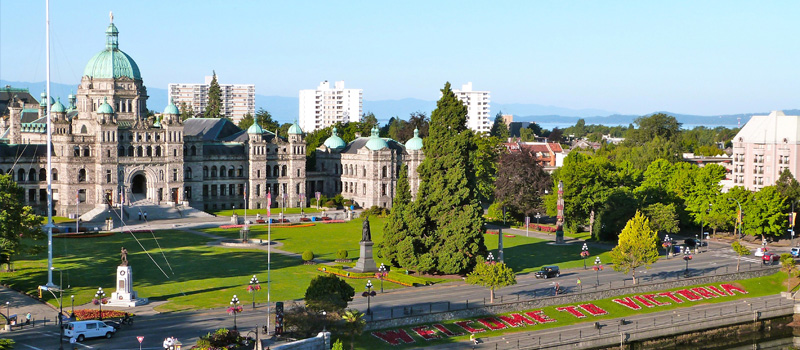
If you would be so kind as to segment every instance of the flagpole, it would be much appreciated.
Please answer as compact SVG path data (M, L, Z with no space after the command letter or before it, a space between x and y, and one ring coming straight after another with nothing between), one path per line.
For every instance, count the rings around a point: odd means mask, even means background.
M268 193L267 207L268 227L268 265L267 288L267 296L268 300L267 305L267 318L266 322L267 326L267 330L266 332L268 337L270 330L270 305L271 275L271 193Z
M48 204L47 222L46 227L47 231L48 245L47 287L55 287L52 277L53 273L53 228L54 226L52 216L53 205L52 192L52 133L51 110L50 97L51 99L50 84L50 30L49 7L49 0L46 3L46 87L47 91L45 101L46 105L47 129L47 141L46 145L47 151L47 182Z

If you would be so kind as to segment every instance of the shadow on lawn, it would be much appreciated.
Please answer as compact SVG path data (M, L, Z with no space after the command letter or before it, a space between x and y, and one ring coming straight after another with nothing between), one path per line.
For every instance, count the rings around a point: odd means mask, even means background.
M558 265L567 262L571 262L582 259L579 256L583 242L563 245L556 245L549 241L530 243L504 248L504 259L506 264L516 272L531 273L546 265ZM593 256L606 252L608 250L589 246Z

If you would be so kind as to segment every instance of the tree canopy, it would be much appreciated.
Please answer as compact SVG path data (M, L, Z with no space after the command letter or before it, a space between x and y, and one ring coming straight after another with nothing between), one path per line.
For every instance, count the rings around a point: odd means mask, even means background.
M218 83L217 78L215 72L213 72L213 76L209 86L208 100L204 114L204 118L218 118L222 115L220 115L222 104L221 89Z
M340 312L347 307L348 302L352 301L355 294L355 289L345 281L332 274L324 274L326 275L317 276L312 279L309 286L306 291L304 299L307 308L315 311Z
M11 263L13 256L24 252L33 253L40 251L44 248L34 242L45 238L41 226L42 218L34 213L32 207L24 205L24 189L14 182L11 174L0 175L0 220L0 254L5 262ZM33 241L30 245L23 244L29 239Z
M472 272L467 275L466 281L468 284L479 285L490 289L490 303L494 303L495 289L504 287L516 284L515 274L510 267L503 263L492 261L485 261L482 257L478 257L477 264Z
M542 209L542 196L545 190L552 188L552 181L549 175L537 162L536 156L531 152L522 149L520 152L504 152L500 158L495 185L495 195L496 201L500 202L527 216Z
M655 231L651 230L649 221L642 213L637 211L633 218L630 219L620 234L618 244L610 253L614 271L620 271L626 274L631 273L634 284L637 283L636 276L636 269L643 266L647 268L658 260L658 237Z

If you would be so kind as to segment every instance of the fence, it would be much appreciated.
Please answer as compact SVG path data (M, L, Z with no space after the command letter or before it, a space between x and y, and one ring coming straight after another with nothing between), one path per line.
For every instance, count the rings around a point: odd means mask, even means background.
M572 349L599 347L644 340L683 333L710 329L793 314L794 301L781 298L732 305L727 303L706 305L691 308L685 312L662 315L655 314L638 316L637 320L606 320L595 323L588 323L572 327L568 331L558 330L540 331L534 336L529 333L510 334L491 339L471 347L475 349ZM437 347L439 349L464 348L464 343L455 343Z
M532 308L589 300L594 300L617 295L697 284L756 277L771 274L777 271L777 267L765 266L758 264L743 264L739 273L735 267L724 266L695 270L690 270L690 275L686 275L684 270L648 275L639 278L639 283L634 285L631 280L627 279L588 286L584 284L567 286L562 284L558 296L553 287L543 287L511 295L501 295L495 298L495 304L487 304L486 298L457 301L432 302L390 307L376 307L371 309L371 314L367 316L367 329L377 329L450 319L463 318L488 314L516 311L521 307ZM677 286L675 281L682 282ZM519 305L525 302L529 305Z

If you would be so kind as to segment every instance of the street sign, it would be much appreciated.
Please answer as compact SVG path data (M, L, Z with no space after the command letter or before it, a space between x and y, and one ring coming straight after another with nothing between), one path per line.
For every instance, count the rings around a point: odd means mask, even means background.
M144 337L142 336L137 336L137 339L141 345L142 341L143 342Z

